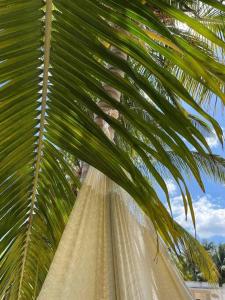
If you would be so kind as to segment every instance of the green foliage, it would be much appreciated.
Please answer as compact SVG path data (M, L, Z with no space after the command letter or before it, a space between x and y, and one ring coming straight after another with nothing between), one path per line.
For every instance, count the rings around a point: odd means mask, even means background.
M205 249L208 253L209 253L213 260L217 268L219 275L218 282L219 286L222 286L225 282L225 244L222 244L216 245L212 242L208 242L206 241L202 243ZM181 273L184 279L184 280L197 281L206 281L203 274L200 272L198 267L190 260L188 256L184 255L180 257L179 262L177 259L176 262L177 266Z
M170 27L163 16L167 16L172 21L176 19L188 24L191 28L222 51L225 45L222 39L194 17L187 16L184 12L186 4L193 5L192 1L183 1L183 6L169 5L169 1L81 0L59 0L55 1L28 0L0 0L0 89L1 93L0 112L0 169L0 297L10 299L35 299L40 289L71 210L79 187L79 179L74 170L75 161L82 160L97 168L127 190L151 220L158 233L170 249L178 254L178 250L188 252L190 257L210 281L218 279L216 269L204 248L189 234L174 221L160 200L153 186L136 162L137 158L163 190L170 205L169 196L164 177L158 170L155 161L169 172L180 188L186 213L191 213L194 225L195 219L186 178L180 167L185 165L204 191L198 162L202 159L204 168L210 174L216 170L220 181L224 180L224 161L221 157L211 160L212 154L201 129L214 130L222 143L223 139L222 130L214 118L205 111L174 71L175 66L189 77L225 102L225 98L221 88L224 83L225 68L217 59L212 57L200 46L189 43L191 32L188 37ZM95 113L115 129L117 144L110 141L92 119ZM119 103L104 91L102 83L108 84L120 92L133 103L132 108L126 100ZM105 114L95 103L102 99L120 112L120 119L116 120ZM125 61L114 55L108 48L109 43L126 53L130 59ZM107 69L107 63L125 72L125 78L119 78ZM224 6L217 2L203 0L216 9L224 12ZM195 149L194 153L189 150L187 142ZM193 109L192 117L188 112L187 106ZM165 61L170 62L172 67L168 66Z
M216 246L213 252L212 250L212 254L213 260L215 263L219 272L220 277L219 280L219 285L222 286L225 282L225 244L220 244L217 248Z

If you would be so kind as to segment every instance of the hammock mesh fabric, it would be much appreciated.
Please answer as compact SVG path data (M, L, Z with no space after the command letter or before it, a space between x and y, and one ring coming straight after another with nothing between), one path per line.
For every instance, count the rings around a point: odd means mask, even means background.
M193 299L169 258L165 247L160 241L160 249L157 255L157 245L156 234L150 222L135 204L129 195L120 187L94 168L90 168L65 229L48 274L38 298L40 300L139 300L180 300Z

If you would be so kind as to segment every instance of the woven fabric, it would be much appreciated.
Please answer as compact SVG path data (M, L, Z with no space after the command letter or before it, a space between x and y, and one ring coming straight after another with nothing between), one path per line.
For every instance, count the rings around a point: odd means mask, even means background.
M139 300L188 300L192 298L172 263L162 242L160 242L159 252L157 255L157 248L156 235L149 220L145 216L126 192L116 184L94 168L90 168L65 229L48 274L38 298L40 300Z

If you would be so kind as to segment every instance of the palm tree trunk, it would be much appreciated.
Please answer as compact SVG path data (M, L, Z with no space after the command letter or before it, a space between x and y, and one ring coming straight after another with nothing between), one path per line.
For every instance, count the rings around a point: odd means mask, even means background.
M107 125L107 124L103 119L97 116L95 118L95 122L100 126L105 133L107 132L108 137L112 140L114 140L114 129ZM107 114L116 119L118 119L119 115L118 111L113 108L108 104L102 100L98 104L99 107ZM103 84L103 88L106 92L106 93L117 101L120 102L121 98L121 92L119 91L107 84ZM127 60L127 54L124 53L117 48L113 46L110 46L110 51L115 55L121 58L122 59ZM119 77L124 77L124 72L117 68L113 66L109 65L108 68L112 73ZM81 181L82 183L85 178L86 177L89 166L86 162L82 162Z
M116 119L118 119L119 115L118 111L113 108L108 104L101 100L98 104L101 109L107 114ZM107 84L103 84L103 87L107 94L113 98L117 101L120 102L121 98L121 92L119 91ZM110 46L110 50L114 55L119 57L124 60L127 60L127 54L124 53L117 48L113 46ZM109 70L115 75L119 77L124 77L124 72L117 68L113 66L108 66ZM103 129L107 125L104 121L104 120L98 117L96 117L95 122ZM114 140L114 131L110 126L107 128L109 132L109 136L111 140Z

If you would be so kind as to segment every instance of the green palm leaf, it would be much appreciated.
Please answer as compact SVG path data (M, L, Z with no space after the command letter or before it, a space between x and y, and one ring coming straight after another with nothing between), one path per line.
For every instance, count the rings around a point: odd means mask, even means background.
M78 159L86 162L103 172L129 192L150 219L167 246L177 253L183 248L199 266L209 280L215 280L217 276L213 263L198 242L174 221L160 200L156 191L134 160L130 150L134 152L164 191L170 204L165 179L155 167L154 161L158 162L170 172L180 188L186 213L190 212L195 225L194 213L186 179L176 162L169 155L169 150L187 167L200 186L204 189L198 161L211 156L211 151L201 129L214 130L222 143L223 139L222 130L214 118L199 105L188 90L169 68L160 63L159 56L165 58L209 91L220 97L224 104L225 98L220 86L224 81L224 66L210 57L198 47L191 46L184 36L172 32L157 15L156 10L185 22L207 39L223 48L225 43L202 24L184 14L181 10L169 6L167 2L150 0L144 4L137 0L130 1L120 0L70 0L46 1L9 0L0 2L0 88L1 92L0 113L1 129L0 176L0 296L7 299L35 299L42 284L76 197L75 191L80 185L69 156L74 162ZM116 143L111 142L93 120L94 113L103 119L116 131ZM123 93L124 98L131 99L138 109L132 109L126 101L118 102L107 94L102 87L103 82ZM97 102L103 101L120 112L120 119L116 120L107 115L98 107ZM129 61L124 61L110 51L107 45L112 45L129 55ZM119 78L107 69L109 64L125 72L125 78ZM197 150L193 154L187 146L186 141ZM194 117L188 113L187 106L192 107ZM216 9L224 10L224 6L215 4ZM162 91L158 90L155 83L160 84ZM205 166L212 170L205 159ZM211 1L203 1L211 5Z

